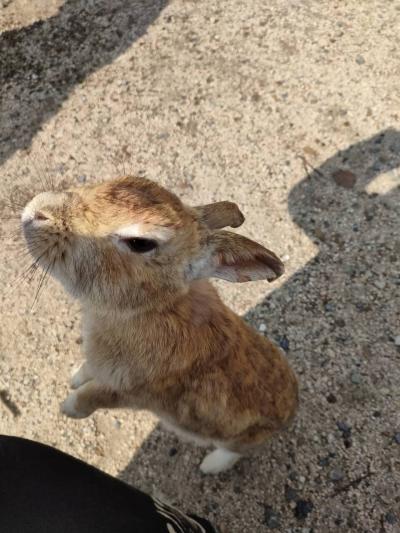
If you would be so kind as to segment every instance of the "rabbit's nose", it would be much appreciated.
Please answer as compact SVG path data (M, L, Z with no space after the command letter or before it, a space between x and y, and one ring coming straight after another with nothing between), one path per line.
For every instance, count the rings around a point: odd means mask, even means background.
M49 220L50 216L42 210L33 210L28 207L30 206L27 206L24 210L22 214L21 220L23 225L26 226L35 222L41 223Z
M34 214L33 218L34 220L43 221L49 220L50 217L45 214L41 211L36 211Z
M23 225L32 224L42 224L53 219L55 213L59 207L63 205L64 199L64 195L51 192L43 192L34 197L24 208L21 219Z

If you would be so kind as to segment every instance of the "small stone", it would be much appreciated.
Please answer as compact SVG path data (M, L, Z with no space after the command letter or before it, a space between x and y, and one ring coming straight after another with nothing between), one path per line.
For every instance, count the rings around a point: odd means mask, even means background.
M329 465L331 461L331 458L328 456L321 458L318 463L321 467L325 467Z
M330 477L331 481L336 482L341 481L344 477L344 473L340 470L334 470L330 473Z
M121 425L121 421L117 419L114 419L113 424L116 429L120 429L122 424Z
M335 310L335 308L334 304L327 302L329 303L326 303L324 307L326 312L331 312Z
M400 444L400 432L396 433L394 436L394 441L397 443L395 444Z
M351 374L350 378L352 383L356 385L358 385L361 383L362 379L361 375L358 372L354 371Z
M346 422L342 421L337 421L336 425L341 432L345 434L350 434L351 432L351 426L349 426Z
M296 504L296 506L294 510L294 515L299 519L305 519L308 515L312 511L314 507L313 503L309 500L298 500Z
M363 56L359 55L356 58L356 63L360 65L365 64L365 60Z
M344 436L343 441L345 448L349 449L350 448L352 447L353 443L352 438L349 436Z
M355 174L348 170L340 169L339 169L332 174L332 176L337 185L338 185L347 189L349 189L353 188L357 180L357 178Z
M85 175L79 175L77 179L79 183L85 183L87 180L87 176Z
M285 498L288 502L297 500L298 498L298 494L296 490L291 487L287 485L285 487Z
M259 329L260 332L265 332L267 329L266 325L263 323L261 324L260 324L258 329Z
M298 480L300 484L304 484L306 480L307 479L303 476L299 476Z
M337 402L337 399L335 395L331 393L327 395L326 399L328 403L333 404Z
M285 351L288 351L289 349L289 341L286 336L282 336L279 340L279 344L281 348Z
M385 288L386 284L384 280L376 280L375 282L374 280L374 285L379 289L381 290Z
M267 505L265 507L264 515L264 519L265 523L269 529L276 529L280 527L280 517L279 513L275 512L273 508L271 506Z
M335 441L335 439L333 435L332 434L328 434L327 436L327 440L328 444L333 444Z
M400 346L400 335L398 335L394 337L394 343L396 346Z
M170 448L169 452L169 456L171 457L175 456L178 452L178 451L175 447L171 447L173 448Z
M347 423L340 420L339 420L336 424L338 428L342 433L343 441L345 448L351 448L353 444L353 442L351 439L351 428Z
M385 516L385 521L390 524L393 525L397 523L397 519L394 513L392 512L388 512Z

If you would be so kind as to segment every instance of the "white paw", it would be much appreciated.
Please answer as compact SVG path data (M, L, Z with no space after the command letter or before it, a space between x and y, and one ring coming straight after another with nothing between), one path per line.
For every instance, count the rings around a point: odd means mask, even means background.
M77 408L77 403L78 393L75 391L70 393L66 399L61 404L60 409L62 413L71 418L79 419L84 418L89 414L80 412Z
M70 379L70 385L72 389L76 389L80 387L92 379L88 373L87 364L88 363L84 362L83 362L79 368L74 370L74 371Z
M220 448L219 448L206 455L202 462L200 466L200 470L205 474L217 474L224 471L229 469L238 461L241 456L240 454L233 452Z

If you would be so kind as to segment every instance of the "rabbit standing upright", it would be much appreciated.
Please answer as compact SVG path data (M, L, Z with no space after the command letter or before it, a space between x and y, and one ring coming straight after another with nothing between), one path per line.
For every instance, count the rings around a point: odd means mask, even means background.
M26 207L22 216L22 226L29 249L39 264L57 278L72 295L81 301L83 309L83 349L87 359L72 379L73 390L62 405L62 412L71 417L83 419L99 408L130 407L152 411L177 432L216 447L201 463L202 472L217 473L232 466L242 454L258 449L271 435L287 426L294 416L298 402L298 388L296 378L280 350L250 327L223 303L207 278L215 277L234 282L267 279L271 281L283 273L283 265L276 255L259 244L240 235L222 230L225 226L238 227L244 219L237 206L229 201L194 208L185 205L173 194L148 179L125 177L97 185L58 192L39 193Z

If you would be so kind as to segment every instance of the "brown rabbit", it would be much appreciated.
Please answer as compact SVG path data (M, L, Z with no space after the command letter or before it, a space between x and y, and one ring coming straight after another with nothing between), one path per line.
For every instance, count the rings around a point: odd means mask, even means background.
M127 177L97 185L84 187L60 193L47 192L37 195L26 207L22 216L23 230L29 249L40 265L57 278L72 295L81 301L83 309L83 347L86 360L72 379L73 391L62 404L61 410L72 418L85 418L99 408L128 407L151 410L179 433L205 444L212 444L218 448L206 456L201 465L202 472L217 473L232 466L242 454L259 448L272 434L288 425L295 413L298 402L298 388L296 378L281 352L273 343L261 336L224 305L207 278L216 277L235 282L265 279L272 281L283 273L283 265L274 253L249 239L220 228L240 226L245 218L234 203L224 202L194 208L186 206L173 194L147 179Z

